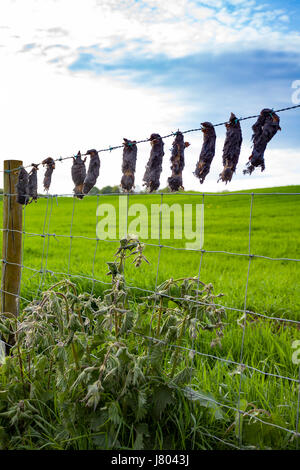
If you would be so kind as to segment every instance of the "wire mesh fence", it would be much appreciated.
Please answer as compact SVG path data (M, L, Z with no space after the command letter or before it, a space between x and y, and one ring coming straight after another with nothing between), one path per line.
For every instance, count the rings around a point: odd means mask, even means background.
M176 275L180 270L180 263L185 256L188 260L193 260L186 269L195 272L198 287L203 278L203 266L210 263L209 256L234 258L239 263L243 262L246 269L246 279L232 279L232 289L236 281L243 286L243 305L229 305L218 300L213 305L222 308L231 318L226 328L238 321L242 332L239 348L239 356L236 361L227 353L223 355L221 348L212 354L210 343L204 336L193 338L189 347L175 343L166 345L171 349L179 350L186 355L186 363L196 364L201 373L201 363L208 360L211 368L217 365L226 366L224 370L220 369L220 391L222 387L222 373L230 374L237 391L237 399L234 404L221 393L219 399L205 395L205 400L212 402L223 410L233 412L236 417L234 440L227 439L227 435L215 435L208 429L203 429L203 434L226 446L234 448L243 448L243 440L242 421L247 417L268 427L282 431L292 438L298 448L299 438L300 368L294 366L295 376L281 373L280 365L272 363L271 357L266 361L266 354L261 350L259 366L249 362L247 335L251 336L251 321L265 321L273 325L282 325L300 330L300 323L297 312L290 316L252 310L249 306L249 283L251 279L253 264L256 260L270 263L295 264L295 272L299 276L300 259L296 256L281 256L275 257L254 251L252 241L255 200L261 197L270 200L275 197L286 198L299 198L300 193L252 193L243 192L210 194L200 193L163 193L148 195L135 193L131 194L105 195L88 196L84 201L79 201L66 195L45 195L40 199L41 209L44 213L42 218L38 215L38 222L34 207L23 207L22 260L20 266L22 273L21 289L18 294L10 294L16 296L23 307L38 298L50 283L56 282L63 278L68 278L83 285L83 290L100 295L104 287L111 283L105 278L104 265L116 249L120 239L98 238L95 234L98 218L91 215L91 210L95 210L102 201L109 200L114 203L120 198L127 198L126 228L128 225L130 200L139 198L160 203L158 240L141 240L150 252L152 278L145 279L147 267L141 273L132 278L130 268L125 274L127 288L137 296L148 294L158 294L163 254L167 250L172 253L167 259L169 271ZM206 206L206 201L217 197L226 198L234 197L243 201L248 226L243 232L247 241L247 250L208 250L201 248L188 248L163 242L162 233L162 207L165 200L170 197L174 200L191 197ZM246 397L250 404L260 402L259 397L255 390L251 391L251 380L258 375L262 377L267 390L269 382L276 381L279 389L291 391L292 401L275 405L294 408L295 422L289 422L284 420L279 424L269 419L270 413L254 406L252 410L246 410L244 404ZM150 327L148 335L141 335L150 343L165 343L151 327L156 308L154 302ZM188 301L200 307L212 305L199 299L198 294L193 298ZM1 229L4 238L11 232L8 220L7 225ZM171 300L186 300L178 296L159 294ZM2 253L2 260L3 265L11 264L7 258L7 253ZM190 394L197 392L197 383L191 382ZM53 217L57 217L60 210L59 221L54 230ZM87 266L82 265L88 257L92 258ZM32 261L33 255L40 263L36 266ZM3 195L9 199L16 196L12 193ZM218 277L218 265L212 268ZM251 397L246 396L250 385ZM40 230L33 230L33 226L40 226ZM247 378L247 390L245 390L245 374ZM141 336L139 332L132 332L133 335ZM40 242L33 247L33 240ZM100 259L103 265L99 270ZM1 287L2 295L6 291ZM267 392L264 400L268 401ZM272 403L269 407L272 414ZM290 282L296 282L296 277ZM183 255L178 259L178 254Z

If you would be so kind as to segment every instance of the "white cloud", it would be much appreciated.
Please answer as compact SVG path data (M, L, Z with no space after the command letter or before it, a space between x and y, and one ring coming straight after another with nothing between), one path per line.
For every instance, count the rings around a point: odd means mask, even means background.
M40 161L49 156L56 158L60 156L70 156L80 150L85 152L89 148L103 148L121 143L123 138L142 139L150 136L151 132L171 132L169 125L179 122L183 114L189 112L189 108L178 105L173 95L144 87L137 88L121 81L110 77L96 77L82 73L75 76L70 73L61 72L35 60L31 55L19 54L16 61L13 57L6 58L6 65L1 74L0 105L2 111L0 115L1 141L1 154L3 159L21 159L26 165ZM99 184L117 183L119 179L121 156L120 151L100 154L103 162ZM55 192L71 192L73 187L69 171L71 160L63 163L58 162L51 190ZM44 170L39 169L40 181Z
M300 38L298 33L283 34L280 30L272 30L269 21L279 15L284 16L281 10L268 16L262 11L255 12L256 3L230 0L232 5L242 8L231 16L222 1L203 2L205 7L192 0L170 1L147 0L138 2L130 0L46 0L42 2L37 0L0 0L0 44L1 76L0 99L1 157L21 159L27 164L40 161L46 157L68 156L78 151L94 147L98 149L121 143L123 137L141 139L149 136L151 132L169 133L184 124L185 118L193 108L193 103L183 105L175 92L133 85L129 76L113 77L104 74L96 76L88 72L71 73L67 68L78 57L79 51L92 51L100 61L112 62L136 51L146 57L160 53L175 57L208 50L219 52L228 48L248 48L263 44L265 48L299 50ZM281 151L272 149L267 160L277 163L266 167L270 185L296 182L296 175L300 167L292 168L299 152L286 151L287 172L282 176ZM121 151L101 153L102 164L99 185L116 184L120 180ZM189 134L192 146L186 151L185 188L197 190L200 186L193 174L201 147L202 136ZM250 178L242 177L241 171L250 153L250 146L244 145L239 170L229 189L266 185L264 174L256 173ZM51 190L55 193L71 192L73 187L69 174L71 160L57 165ZM225 189L215 182L221 169L222 139L218 139L218 150L211 173L202 187L204 191ZM143 144L139 147L136 182L140 185L149 153L149 144ZM170 138L165 145L164 169L161 182L164 187L169 174ZM112 48L110 52L103 53L103 48ZM43 169L38 173L41 182ZM100 46L99 53L93 46ZM220 8L218 16L214 8Z
M45 0L41 2L37 0L2 0L0 7L1 24L11 29L0 29L0 44L4 43L9 50L19 50L26 44L34 43L38 46L29 52L35 54L42 54L46 57L50 54L48 46L59 44L69 49L57 51L56 57L62 60L65 66L72 62L78 54L78 48L98 45L100 49L107 47L118 48L121 42L123 54L133 49L142 50L146 54L164 53L171 57L179 57L203 51L221 52L231 49L234 45L240 50L263 46L265 49L298 51L300 44L300 33L280 29L280 23L288 22L288 16L284 9L271 9L257 10L256 2L230 1L235 8L233 12L226 7L226 2L207 2L207 5L200 5L194 0L163 0L147 0L136 2L132 0L59 0ZM107 59L115 59L111 51Z

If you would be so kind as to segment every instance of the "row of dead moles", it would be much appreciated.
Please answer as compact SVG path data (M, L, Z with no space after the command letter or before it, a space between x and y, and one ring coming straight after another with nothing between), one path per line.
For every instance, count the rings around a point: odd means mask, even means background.
M265 168L264 155L268 143L281 128L279 116L272 109L264 108L252 128L253 150L245 169L242 173L251 175L255 168L260 167L262 172ZM74 185L74 196L82 199L96 184L101 165L98 151L93 149L87 151L83 160L80 151L73 158L71 174ZM238 164L243 138L239 119L232 112L226 125L226 135L223 150L223 170L220 174L218 181L230 182ZM164 152L164 142L159 134L154 133L150 135L151 150L150 155L143 178L143 184L149 193L155 191L159 188ZM201 123L203 135L203 144L194 174L202 184L209 173L212 161L215 155L216 139L215 127L209 122ZM184 150L191 144L184 142L183 133L178 130L175 135L171 151L171 175L168 179L168 186L172 192L183 190L182 174L185 164ZM137 142L124 138L123 149L121 188L126 192L132 191L134 187L137 155ZM32 170L28 174L24 167L20 167L17 186L18 202L24 205L37 200L38 196L37 187L37 176L38 164L32 164ZM55 160L49 157L42 161L42 165L46 168L43 183L45 191L49 191L53 172L55 168ZM87 171L85 164L88 155L90 158L89 165Z

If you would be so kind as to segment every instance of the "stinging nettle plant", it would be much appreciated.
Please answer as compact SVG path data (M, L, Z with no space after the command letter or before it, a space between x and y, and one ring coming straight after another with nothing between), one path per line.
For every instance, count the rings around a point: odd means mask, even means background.
M0 448L45 448L62 449L85 448L95 449L132 448L157 448L157 430L161 428L167 437L169 419L175 422L179 408L190 410L186 419L191 421L190 412L197 406L203 407L203 412L224 419L222 411L211 399L207 399L190 385L194 374L194 368L185 364L183 346L188 347L196 341L201 331L216 331L216 342L220 343L224 327L223 321L224 311L216 305L212 285L206 285L195 278L170 279L159 285L155 293L141 299L134 297L124 278L125 268L130 260L138 269L147 259L144 254L144 246L135 235L129 235L121 240L114 261L108 263L111 286L100 296L86 292L80 293L77 286L67 278L50 287L26 307L17 319L7 312L0 315L0 329L2 337L6 343L13 332L15 342L0 366ZM181 431L174 426L174 439ZM149 342L149 327L152 338Z

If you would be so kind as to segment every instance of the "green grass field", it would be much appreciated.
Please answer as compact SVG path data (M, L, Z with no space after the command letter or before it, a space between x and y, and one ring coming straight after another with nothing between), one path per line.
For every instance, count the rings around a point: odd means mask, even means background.
M222 404L226 419L217 420L215 416L205 417L199 412L196 425L221 439L237 444L234 423L236 416L225 406L237 406L240 382L240 372L236 365L216 359L216 357L240 363L243 329L238 322L244 308L246 284L249 262L249 236L249 220L252 195L226 192L215 195L196 193L164 194L163 202L169 204L204 204L204 251L184 249L186 240L174 240L172 236L177 220L171 220L171 239L161 239L161 250L157 239L145 239L145 255L150 262L137 269L127 261L125 275L127 285L141 289L132 289L137 301L144 289L155 290L156 276L159 285L165 279L198 276L201 261L200 281L212 283L216 294L224 293L218 301L228 308L222 346L211 347L212 333L204 332L195 340L194 349L203 355L196 355L193 361L197 372L194 385L211 394ZM113 261L118 244L118 233L115 241L96 241L97 204L112 204L119 211L119 196L102 195L98 197L87 197L82 201L64 197L41 199L24 209L25 229L21 297L31 300L50 285L68 275L82 290L101 295L110 280L106 275L107 270L106 261ZM300 262L294 260L300 259L300 194L300 186L283 187L253 190L253 201L250 244L252 255L260 255L268 258L252 257L250 265L246 309L263 315L300 321ZM244 443L262 448L295 448L297 439L292 434L269 425L273 424L292 430L296 430L297 414L299 365L292 363L292 342L300 338L299 324L285 323L249 314L245 328L243 363L272 375L265 375L250 368L244 370L241 383L241 397L246 408L253 406L264 411L259 415L267 424L249 421L244 430ZM150 204L161 204L161 194L149 195L129 195L129 205L137 203L146 205L150 212ZM180 419L180 414L185 410L179 410L182 439L172 445L178 448L185 448L186 437L191 435L190 423ZM197 448L227 448L218 441L205 436ZM45 274L36 271L41 269L51 271ZM295 379L290 381L277 375ZM135 218L128 216L129 224Z
M37 204L32 204L25 209L25 231L34 234L50 233L57 235L43 238L39 236L25 235L24 246L22 295L29 299L39 284L41 276L28 268L40 270L43 262L43 268L56 273L68 273L94 278L108 283L106 262L112 260L119 241L98 241L96 250L96 213L97 203L113 204L118 217L118 196L99 196L98 200L94 197L87 197L82 201L69 198L40 199ZM263 195L256 195L254 190L251 238L251 253L273 258L299 259L300 227L300 195L267 195L271 192L286 193L300 193L300 186L259 189ZM247 309L268 315L299 319L300 307L299 262L282 260L276 261L260 258L253 258L251 262L247 301ZM251 196L242 196L222 193L218 196L204 195L204 221L205 229L203 249L207 251L221 251L240 254L247 254L249 249L249 221ZM223 300L226 306L243 309L249 257L218 253L203 253L200 280L213 283L216 292L222 292L226 295ZM161 249L159 266L158 283L168 278L198 275L201 252L183 250L186 240L174 240L172 236L174 228L174 220L171 220L171 240L162 239L161 243L170 247ZM129 266L127 268L127 278L130 285L153 290L155 286L159 248L155 246L146 246L146 254L151 264L143 266L137 271ZM187 195L183 194L165 195L163 201L171 206L173 203L190 204L202 203L203 194ZM144 204L149 208L151 204L160 204L161 195L138 195L129 197L129 206L134 203ZM70 231L74 203L71 255L69 266L70 244ZM92 282L77 279L85 289L92 286ZM55 273L51 280L49 274L45 279L45 283L61 276ZM146 243L158 245L158 239L147 239ZM95 290L101 292L103 287L100 282L95 285ZM129 224L134 217L128 217ZM76 236L91 238L86 240Z

